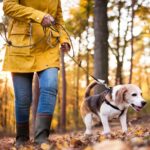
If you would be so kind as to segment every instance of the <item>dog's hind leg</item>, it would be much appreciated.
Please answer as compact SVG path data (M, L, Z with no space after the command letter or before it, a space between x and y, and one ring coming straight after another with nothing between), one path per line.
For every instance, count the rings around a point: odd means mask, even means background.
M101 133L105 135L110 133L110 129L108 121L108 117L109 116L105 115L100 114L99 116L100 116L103 127L104 131Z
M92 133L92 113L89 113L85 115L84 120L83 118L86 128L85 135L91 135Z

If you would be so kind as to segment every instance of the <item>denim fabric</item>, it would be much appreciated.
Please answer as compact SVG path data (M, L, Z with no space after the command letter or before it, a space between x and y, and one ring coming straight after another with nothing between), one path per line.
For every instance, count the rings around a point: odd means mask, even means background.
M29 120L29 115L30 107L32 100L32 83L33 73L25 73L27 74L21 73L12 73L12 78L14 87L15 97L15 112L17 124L18 123L28 122Z
M48 69L44 71L42 71L38 73L39 79L40 94L39 99L38 107L37 112L39 114L44 114L49 115L53 114L55 106L57 93L58 85L58 69L56 68L50 68L52 69Z
M14 87L15 97L15 109L16 121L17 123L21 123L28 122L29 120L29 116L30 108L32 101L32 85L33 73L12 73L12 78ZM40 94L37 112L37 114L41 115L39 114L49 115L53 114L55 106L57 93L58 83L58 69L56 68L50 68L39 72L38 72L40 88Z

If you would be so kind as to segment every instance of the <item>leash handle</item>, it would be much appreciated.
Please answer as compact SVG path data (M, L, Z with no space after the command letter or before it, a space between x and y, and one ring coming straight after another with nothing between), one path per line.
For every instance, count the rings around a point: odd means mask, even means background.
M69 39L73 52L73 58L75 56L75 52L72 41L69 34L65 28L64 29L63 25L59 24L60 23L55 22L55 26L56 25L60 26L67 35Z

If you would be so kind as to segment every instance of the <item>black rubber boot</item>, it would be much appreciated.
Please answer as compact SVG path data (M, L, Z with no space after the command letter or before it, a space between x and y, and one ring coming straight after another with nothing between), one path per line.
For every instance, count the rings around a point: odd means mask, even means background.
M17 123L16 126L16 144L15 142L16 147L18 147L25 144L28 140L29 142L29 122L25 123Z
M52 119L52 115L48 115L50 116L38 116L36 117L35 130L35 138L34 140L36 144L48 143L48 139L50 132L50 128Z

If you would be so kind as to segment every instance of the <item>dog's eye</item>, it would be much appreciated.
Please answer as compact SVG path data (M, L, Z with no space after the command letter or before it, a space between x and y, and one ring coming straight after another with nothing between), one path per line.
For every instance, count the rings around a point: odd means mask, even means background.
M133 93L132 96L137 96L137 94L135 93Z

